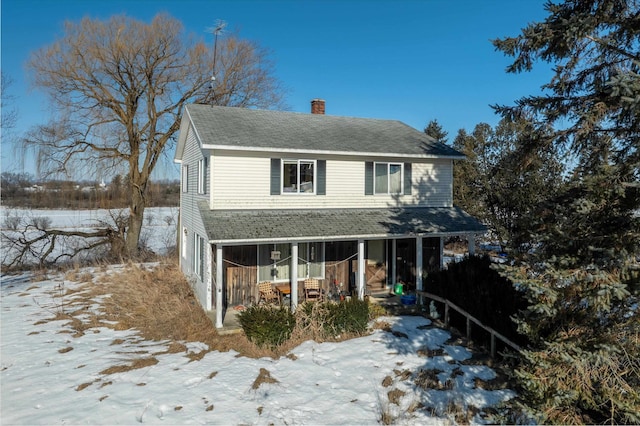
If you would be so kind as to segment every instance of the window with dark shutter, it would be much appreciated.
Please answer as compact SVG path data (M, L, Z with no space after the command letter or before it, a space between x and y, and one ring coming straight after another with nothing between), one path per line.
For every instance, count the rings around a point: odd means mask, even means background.
M280 183L281 179L280 175L281 171L281 160L276 158L271 159L270 184L270 191L271 195L280 195Z
M374 172L373 174L374 167L374 163L372 162L366 162L365 165L365 195L373 195L374 187Z
M317 160L317 170L316 185L317 183L316 194L319 195L326 195L326 160Z
M411 195L412 191L412 172L411 174L412 169L411 168L412 164L410 163L404 163L404 195Z

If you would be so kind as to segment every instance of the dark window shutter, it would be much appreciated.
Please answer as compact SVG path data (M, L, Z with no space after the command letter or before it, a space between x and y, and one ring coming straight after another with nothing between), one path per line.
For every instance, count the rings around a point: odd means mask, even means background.
M365 195L373 195L374 189L374 175L373 171L374 167L374 163L372 162L366 162L365 165Z
M326 195L326 160L317 160L317 177L316 175L317 186L316 191L317 195Z
M410 163L404 163L404 195L411 195L412 191L412 172L411 174L412 169L411 166L413 165Z
M271 176L270 174L271 192L270 190L271 195L279 195L281 192L280 185L281 177L280 179L281 169L281 160L276 158L272 158L271 161Z

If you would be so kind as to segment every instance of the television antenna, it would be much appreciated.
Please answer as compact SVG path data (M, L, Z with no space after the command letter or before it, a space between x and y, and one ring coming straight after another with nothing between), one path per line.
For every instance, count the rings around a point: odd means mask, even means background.
M222 20L216 20L214 27L207 28L207 32L213 33L214 37L214 51L211 80L209 86L210 91L213 93L215 83L216 79L215 75L217 55L217 43L218 37L223 31L226 26L226 22ZM211 103L213 106L214 99L214 95L211 98Z

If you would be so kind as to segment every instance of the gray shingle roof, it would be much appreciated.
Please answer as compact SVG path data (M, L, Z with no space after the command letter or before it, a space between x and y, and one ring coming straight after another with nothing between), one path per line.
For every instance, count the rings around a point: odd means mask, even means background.
M315 152L332 152L409 155L413 156L464 157L461 153L441 143L436 142L424 133L413 128L399 121L298 113L290 112L192 104L187 106L186 110L194 125L202 144L227 147L233 149L299 150Z
M364 238L377 238L411 236L434 234L439 235L446 234L479 233L485 232L487 228L474 218L459 208L356 209L275 210L209 210L207 202L201 202L199 206L201 214L210 242L217 243L251 243L273 241L338 240Z

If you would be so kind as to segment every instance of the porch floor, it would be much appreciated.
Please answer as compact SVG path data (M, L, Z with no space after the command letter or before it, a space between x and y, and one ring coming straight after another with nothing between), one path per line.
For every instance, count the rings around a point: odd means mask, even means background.
M238 312L232 308L225 311L223 318L223 327L217 330L218 334L223 335L232 334L242 332L242 329L238 317ZM214 310L205 312L214 325L215 327L216 321L216 311Z
M401 301L401 296L386 292L382 292L380 293L374 293L369 296L370 303L381 305L392 315L422 315L424 311L424 307L417 303L413 305L404 305Z

